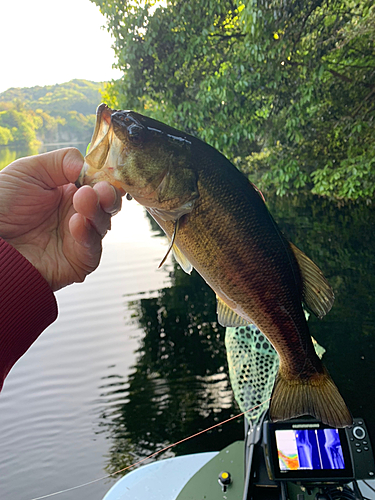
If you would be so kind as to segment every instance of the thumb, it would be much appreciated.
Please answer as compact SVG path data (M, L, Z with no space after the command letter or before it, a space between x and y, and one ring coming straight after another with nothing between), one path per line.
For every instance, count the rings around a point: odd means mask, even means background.
M27 157L17 160L6 168L33 178L33 182L38 181L46 187L51 188L55 188L66 184L73 183L77 180L83 166L83 157L77 148L66 148L34 156Z

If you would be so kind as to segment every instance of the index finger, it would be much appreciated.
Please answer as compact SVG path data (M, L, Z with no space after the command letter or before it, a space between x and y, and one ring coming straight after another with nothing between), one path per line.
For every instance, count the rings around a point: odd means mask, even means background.
M94 187L99 196L99 200L101 207L105 212L109 214L114 215L120 211L122 202L121 196L124 194L112 185L105 181L102 181L97 183Z

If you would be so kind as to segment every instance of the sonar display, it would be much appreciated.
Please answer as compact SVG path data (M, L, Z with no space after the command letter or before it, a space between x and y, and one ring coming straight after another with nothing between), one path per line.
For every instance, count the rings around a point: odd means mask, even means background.
M286 429L284 430L276 430L276 439L280 471L301 470L322 470L345 469L345 464L338 429Z

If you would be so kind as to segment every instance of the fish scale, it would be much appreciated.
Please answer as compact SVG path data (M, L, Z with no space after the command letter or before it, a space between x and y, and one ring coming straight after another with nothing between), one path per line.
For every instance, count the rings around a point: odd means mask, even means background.
M309 414L329 425L336 427L351 425L352 418L339 392L322 363L315 353L302 306L303 300L319 318L331 309L334 298L333 291L317 266L282 235L266 206L262 197L245 176L218 151L196 138L132 111L114 111L104 105L98 107L96 127L80 178L80 184L94 184L104 179L123 189L148 210L169 237L171 250L187 273L193 266L218 296L218 321L224 326L236 326L246 323L254 323L275 347L280 359L280 366L270 402L270 419L281 420Z
M219 296L222 289L227 290L226 294L247 313L247 319L255 324L267 336L278 352L282 362L289 370L291 376L300 374L306 359L313 350L299 296L299 301L288 300L295 288L294 275L298 276L298 270L291 271L292 256L281 259L281 252L272 252L273 247L281 246L280 235L271 233L265 240L258 236L259 218L248 216L251 208L246 206L246 202L250 197L246 196L241 204L235 206L230 199L218 206L214 201L215 196L210 196L198 183L200 198L207 208L202 210L198 208L186 216L186 220L180 229L176 238L176 244L189 259L193 266L204 278ZM287 327L281 313L283 309L288 310L290 316L293 310L293 325L298 324L297 328ZM160 222L166 233L171 237L174 225L170 222L166 225ZM273 259L263 253L265 248L276 255ZM204 260L211 261L211 265L203 266L199 264ZM215 194L217 186L211 185L209 190ZM316 367L321 371L320 362L315 360L315 354L314 359ZM255 251L258 247L260 255L257 260ZM279 280L275 280L275 272L281 275ZM292 342L293 348L289 348L294 335L297 341ZM290 332L286 338L285 332L286 328ZM254 191L249 183L247 188ZM235 244L227 245L232 240ZM279 272L278 267L284 272ZM282 329L284 334L279 334Z

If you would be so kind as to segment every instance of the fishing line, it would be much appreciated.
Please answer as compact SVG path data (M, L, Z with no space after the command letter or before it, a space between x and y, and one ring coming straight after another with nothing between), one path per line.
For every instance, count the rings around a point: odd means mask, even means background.
M196 433L167 446L160 450L128 466L113 473L107 475L82 484L66 489L62 490L49 494L31 499L32 500L41 500L78 489L112 477L120 473L136 466L152 458L161 453L186 441L196 437L215 428L227 423L244 415L252 411L269 402L270 398L263 402L241 413L229 418L228 419Z

